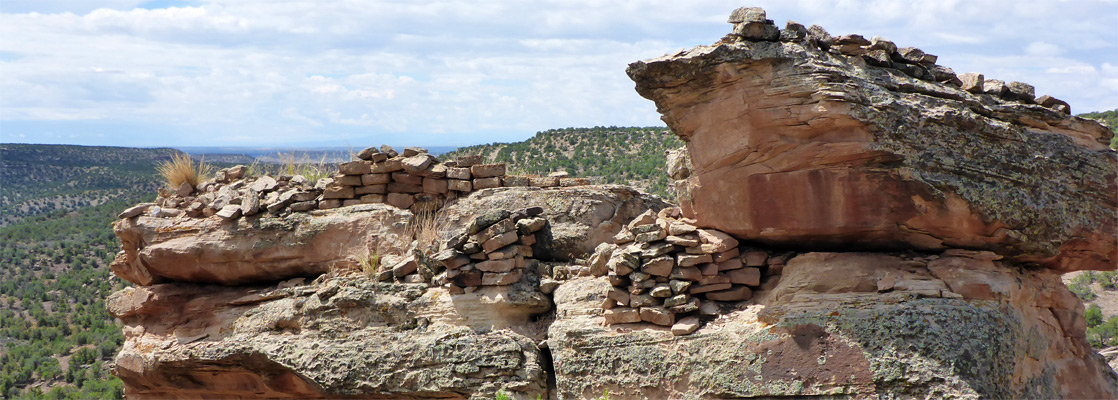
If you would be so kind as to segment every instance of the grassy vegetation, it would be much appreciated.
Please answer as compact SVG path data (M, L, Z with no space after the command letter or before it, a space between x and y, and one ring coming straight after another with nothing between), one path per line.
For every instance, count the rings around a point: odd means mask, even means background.
M374 252L370 254L369 253L358 255L358 263L363 273L370 278L374 278L376 275L380 266L380 257L379 252Z
M1103 290L1118 290L1118 272L1114 271L1099 272L1097 271L1088 271L1076 276L1072 280L1068 287L1072 292L1084 302L1089 302L1094 300L1098 297L1091 289L1091 283L1099 283Z
M314 160L305 154L299 156L293 153L281 153L277 155L278 162L262 162L259 158L248 165L246 176L255 177L266 175L276 176L283 175L294 176L299 174L312 183L322 178L327 178L338 171L338 163L332 162L325 153L319 160Z
M669 199L673 198L669 177L665 173L665 162L664 151L680 147L684 144L665 127L595 127L591 128L569 128L544 131L523 142L511 143L497 143L465 147L439 157L444 160L452 160L462 155L481 155L490 162L501 162L509 164L509 173L528 175L546 175L552 172L565 171L576 177L591 178L600 183L627 184Z
M430 211L419 212L413 216L411 220L405 228L404 236L411 238L417 241L417 246L422 249L438 246L438 233L439 227L436 221L435 212Z
M316 161L311 159L305 154L299 159L293 151L292 153L280 155L281 162L278 169L279 174L292 176L301 175L309 181L314 182L322 178L326 178L336 172L339 164L328 161L326 154L323 154L321 159Z
M160 163L156 168L158 172L170 189L178 188L183 182L188 183L193 187L197 187L200 182L210 177L213 171L212 167L201 160L195 164L189 155L180 153L172 155L170 160Z

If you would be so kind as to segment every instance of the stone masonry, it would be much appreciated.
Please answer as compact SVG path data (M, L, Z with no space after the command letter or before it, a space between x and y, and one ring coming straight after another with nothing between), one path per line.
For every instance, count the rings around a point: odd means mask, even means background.
M741 245L738 240L721 231L694 226L694 220L681 218L679 208L664 208L659 213L647 212L637 217L615 237L614 244L602 243L588 261L591 276L606 275L612 287L606 295L603 316L607 324L647 322L671 327L674 335L689 334L700 327L700 318L719 316L719 302L737 302L750 300L762 283L776 284L777 280L767 278L779 275L783 266L794 253L777 253L770 250Z
M459 294L484 286L507 286L520 282L528 268L536 268L540 264L534 258L533 245L537 244L536 234L548 225L547 219L540 217L543 208L533 207L510 212L506 210L493 210L480 215L469 225L467 231L457 235L443 245L443 249L431 257L447 269L442 278L435 281L441 284L452 294Z
M535 187L546 188L591 185L590 179L553 175L545 177L507 175L505 163L485 164L480 156L465 156L453 161L441 162L424 148L407 147L400 153L386 145L365 149L356 155L358 160L340 164L335 175L312 182L300 175L263 176L255 177L247 176L249 168L241 165L219 170L213 179L200 183L196 188L185 182L174 190L160 189L157 201L153 203L141 203L118 214L121 219L139 216L207 218L216 215L224 220L231 221L265 212L278 215L362 204L386 204L415 212L430 212L441 208L446 202L478 190L502 187Z

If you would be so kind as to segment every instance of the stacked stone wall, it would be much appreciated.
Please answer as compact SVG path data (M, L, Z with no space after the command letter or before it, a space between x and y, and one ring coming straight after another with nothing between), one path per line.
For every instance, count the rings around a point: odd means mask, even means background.
M672 327L672 332L679 336L697 330L703 318L710 319L720 314L721 303L748 301L763 284L773 285L785 264L794 254L743 245L729 234L713 229L696 227L693 220L681 218L679 208L664 208L659 213L647 212L634 219L614 239L614 244L601 244L588 261L589 273L596 276L607 276L611 286L603 304L605 323L612 324L645 322Z
M356 155L359 160L341 163L333 176L312 182L300 175L248 176L249 168L243 165L219 170L214 177L195 186L185 183L173 190L161 189L156 202L140 204L121 213L119 218L128 218L143 214L160 217L174 217L207 218L215 215L226 220L233 220L265 212L277 215L364 204L383 203L418 213L436 211L449 201L479 190L502 187L535 187L546 188L591 185L590 179L569 177L564 174L555 174L545 177L509 175L504 163L484 163L480 156L468 156L443 162L423 148L407 146L401 154L389 146L369 147Z

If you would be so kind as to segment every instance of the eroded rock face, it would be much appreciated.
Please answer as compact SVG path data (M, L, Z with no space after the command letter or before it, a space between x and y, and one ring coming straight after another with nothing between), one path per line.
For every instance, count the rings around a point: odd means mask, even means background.
M253 215L231 221L149 217L151 203L125 212L115 228L125 248L112 267L117 275L141 285L112 294L108 310L123 322L126 340L113 368L131 398L494 398L499 390L517 399L646 398L1118 398L1118 377L1086 343L1083 305L1058 279L1059 271L1115 268L1115 153L1101 147L1108 135L1091 122L1065 116L1067 104L1034 96L1031 86L966 75L959 77L922 51L856 35L832 37L820 28L790 23L782 32L757 8L734 11L735 31L725 42L630 66L640 93L656 101L666 120L688 143L687 151L669 154L669 173L679 186L682 211L625 186L560 187L563 177L504 179L504 186L531 185L546 187L468 188L435 213L434 226L422 226L411 213L383 205L348 206L281 217ZM472 157L440 172L453 180L494 180L501 170ZM410 147L403 152L417 171L430 160ZM356 274L354 266L373 253L384 258ZM380 153L367 148L360 158L375 160ZM354 164L363 184L367 164ZM232 213L253 208L232 204Z
M616 185L593 185L585 186L547 189L524 187L487 189L459 199L440 210L437 215L437 223L444 238L460 233L479 215L491 210L540 207L544 210L541 216L549 221L549 228L535 235L539 241L537 258L544 259L572 260L589 256L598 244L609 241L626 224L638 215L650 209L656 211L668 206L663 200L628 187Z
M262 216L229 221L216 218L200 219L173 219L141 216L116 222L113 227L122 242L123 249L111 266L117 276L140 285L149 285L164 282L193 282L232 285L247 283L276 281L299 276L313 277L326 272L331 268L356 265L359 256L403 254L412 238L404 238L404 228L412 216L410 212L379 204L293 214L286 217Z
M690 176L678 183L681 207L702 226L714 227L742 238L787 245L841 246L860 245L867 249L914 248L931 250L955 247L992 250L1021 262L1038 263L1057 270L1113 270L1118 264L1116 217L1118 154L1105 147L1112 133L1096 123L1000 94L969 93L954 84L914 78L901 70L936 67L921 60L889 63L896 68L873 67L861 56L843 54L805 38L791 41L731 40L629 65L628 72L641 95L654 101L669 126L687 143L691 164Z
M178 283L124 289L109 297L109 310L124 322L125 344L115 360L114 374L124 381L128 398L457 398L492 399L499 389L519 399L546 392L546 375L538 344L543 335L530 327L529 316L549 309L548 299L527 287L489 288L465 295L449 295L444 289L415 284L382 284L357 276L323 277L308 284L286 283L275 286L228 287Z
M722 315L687 336L673 336L669 329L646 323L605 326L600 307L610 286L605 278L581 278L560 286L555 295L558 319L550 326L549 343L553 356L559 398L589 398L608 390L611 398L722 398L805 396L909 396L921 398L1110 398L1118 395L1118 377L1088 345L1083 336L1083 306L1062 284L1057 275L1044 270L1026 271L1008 267L989 253L952 252L934 257L886 253L808 253L790 260L773 291L758 293L759 304L721 303Z

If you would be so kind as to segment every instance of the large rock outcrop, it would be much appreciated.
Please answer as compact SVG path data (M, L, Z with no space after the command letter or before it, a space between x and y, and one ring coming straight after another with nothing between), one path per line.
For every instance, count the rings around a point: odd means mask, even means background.
M1061 271L1114 269L1118 263L1118 234L1116 228L1118 154L1106 147L1112 133L1094 121L1074 117L1036 103L1031 86L1014 82L1008 85L976 75L964 82L919 49L900 48L883 39L866 40L856 34L833 38L817 26L808 30L792 21L782 32L765 19L764 10L756 9L732 18L739 29L718 43L632 64L627 69L641 95L654 101L664 120L686 143L692 168L689 176L678 184L684 215L697 219L699 225L717 228L740 237L780 245L844 248L854 245L867 249L910 248L937 250L952 247L992 250L1021 262L1037 263Z
M233 285L258 282L277 281L299 276L312 277L325 273L333 267L356 266L362 256L403 254L412 238L403 238L405 227L412 217L410 212L386 205L370 204L337 209L297 213L282 217L263 214L234 221L227 221L221 218L163 218L143 215L120 220L113 226L124 247L110 266L117 276L139 285L150 285L163 282L191 282Z
M498 389L511 393L541 393L546 391L545 365L537 345L540 337L529 329L518 332L500 328L528 326L528 316L548 310L549 300L524 287L492 288L468 294L451 296L442 288L432 289L420 284L383 284L358 275L326 276L304 284L301 278L274 286L227 287L177 283L125 289L109 297L109 310L124 322L126 342L115 360L114 374L124 380L127 397L160 399L181 398L491 398Z
M669 154L668 171L680 188L680 208L623 186L556 187L558 180L531 187L508 187L542 178L506 177L489 189L462 191L410 213L391 204L330 203L327 210L266 208L240 217L153 212L154 203L130 209L115 226L124 248L112 266L116 275L138 284L110 296L108 310L123 322L126 340L113 369L131 398L495 398L612 398L1118 398L1118 376L1085 341L1084 307L1059 279L1060 271L1115 268L1116 160L1098 124L1067 116L1068 104L1035 95L1028 85L955 75L924 52L854 35L833 38L817 27L777 29L760 9L742 8L731 16L735 31L722 42L631 65L629 73L687 143L687 150ZM374 167L358 161L350 177Z
M492 399L499 390L517 399L547 394L550 359L545 350L546 324L537 320L552 309L550 298L540 288L541 280L554 278L554 271L586 270L575 265L530 264L518 282L472 288L456 293L429 283L381 283L368 274L391 266L382 264L360 274L361 262L399 258L414 252L415 215L388 205L366 204L303 213L261 214L234 220L213 216L209 218L130 216L115 224L124 246L112 268L117 275L139 285L113 294L108 301L109 311L123 322L126 341L112 372L123 380L129 398L263 397L268 398L461 398ZM493 209L539 207L548 224L540 249L558 259L584 258L638 213L667 206L662 200L622 186L585 186L548 189L526 187L487 189L453 201L436 215L441 240L461 233L472 220Z
M1083 306L1052 271L1014 269L989 252L950 251L939 256L896 253L805 253L789 260L773 290L759 292L756 303L722 303L719 315L688 336L674 336L669 328L646 323L604 326L600 308L610 287L605 278L582 278L563 284L555 293L557 316L549 331L559 398L591 398L608 390L611 398L791 398L825 396L861 398L1113 398L1118 395L1118 378L1084 340Z

